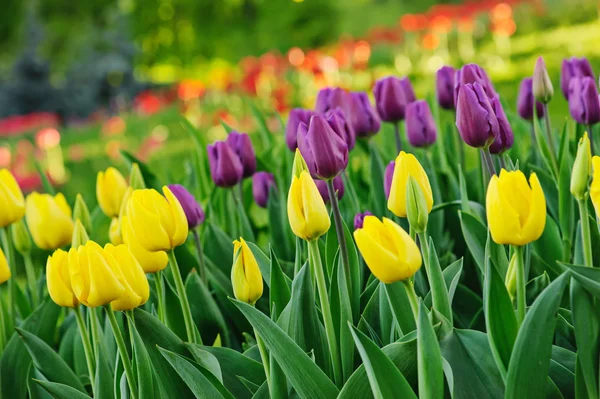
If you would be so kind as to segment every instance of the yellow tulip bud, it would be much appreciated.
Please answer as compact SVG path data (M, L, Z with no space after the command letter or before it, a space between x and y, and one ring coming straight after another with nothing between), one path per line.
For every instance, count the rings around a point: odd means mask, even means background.
M425 171L413 154L409 154L401 151L396 159L388 203L388 209L394 213L398 217L407 217L406 202L406 197L408 178L410 175L416 180L424 196L426 205L427 213L431 211L433 204L433 198L432 191L428 177Z
M90 215L89 210L86 203L81 194L77 194L74 207L73 214L73 220L81 220L81 222L86 231L91 231L91 219Z
M68 255L68 262L72 288L75 295L80 302L89 307L96 307L105 305L122 297L125 291L125 287L120 280L120 271L115 267L115 263L108 260L103 249L96 243L89 240L86 244L77 248L70 248Z
M517 256L515 252L510 260L508 268L505 279L505 284L507 291L513 300L516 294L517 262Z
M54 197L48 194L41 194L34 192L27 196L26 203L26 221L35 244L40 248L46 250L56 249L66 245L71 242L74 224L71 218L71 209L67 203L65 198L60 192Z
M150 252L170 250L184 243L188 235L188 225L186 216L180 203L168 187L164 185L163 190L164 196L160 195L157 191L152 189L134 190L127 203L127 216L133 233L134 239L138 241L140 245Z
M139 242L135 238L127 217L128 216L123 216L121 224L123 243L128 246L131 252L134 256L141 266L145 273L155 273L164 269L165 269L168 263L168 255L163 251L159 251L151 252L142 247Z
M593 156L592 160L593 170L593 177L592 182L590 188L590 196L592 200L597 216L600 217L600 156Z
M570 185L570 190L572 194L576 199L581 200L586 198L588 190L588 182L591 174L592 162L590 143L587 132L586 132L579 141L577 153L573 167Z
M1 248L0 249L0 284L1 284L9 280L11 276L11 272L6 258Z
M107 244L104 249L105 257L110 264L112 269L118 271L118 279L123 285L125 289L122 295L116 300L110 303L113 310L118 311L130 310L142 305L148 300L150 292L148 281L142 268L126 245L115 246L111 244Z
M486 210L489 229L493 240L499 244L524 245L538 239L544 231L546 220L546 202L544 194L536 174L532 172L528 184L524 174L520 170L508 172L502 168L499 178L496 174L491 178L486 195Z
M424 232L427 228L429 212L427 206L427 202L422 190L416 180L413 176L409 176L406 191L406 211L410 226L419 234Z
M25 201L21 190L14 177L8 169L0 169L0 228L5 227L21 219L25 213Z
M330 219L324 202L313 179L307 171L302 171L299 176L293 176L288 196L287 206L289 222L292 230L296 236L308 241L317 239L328 231L330 227Z
M71 278L69 268L68 257L68 253L58 248L52 255L48 257L46 268L46 276L48 292L53 301L60 306L73 308L78 306L79 302L73 291L71 284Z
M364 218L363 227L354 231L354 237L358 248L371 272L381 281L388 284L407 279L413 276L421 266L422 260L419 249L408 233L390 219L384 218L380 221L377 217L369 215Z
M24 254L31 252L32 244L30 235L26 225L23 219L19 220L11 225L11 230L13 242L18 252Z
M81 245L85 245L89 241L89 237L84 226L83 225L80 219L77 219L75 223L75 227L73 231L71 247L76 248Z
M235 297L240 301L253 304L263 295L263 283L261 271L255 258L252 252L242 237L238 240L234 241L234 249L233 264L231 274L231 279Z
M138 164L137 163L133 163L131 168L129 184L134 189L145 189L146 185L144 180L143 175Z
M112 244L115 245L119 245L123 243L120 218L113 218L110 225L109 230L109 238Z
M128 187L127 182L120 172L116 168L110 167L104 172L99 172L97 176L96 193L98 202L100 207L105 214L110 217L115 217L119 215L122 200Z

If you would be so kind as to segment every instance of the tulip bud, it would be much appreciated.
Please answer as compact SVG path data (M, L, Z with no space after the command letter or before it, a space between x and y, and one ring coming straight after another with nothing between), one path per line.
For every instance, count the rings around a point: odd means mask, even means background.
M263 281L261 272L257 262L252 252L242 237L234 242L234 247L233 264L231 272L231 278L234 295L240 301L254 305L258 299L263 295Z
M513 256L511 257L505 279L505 285L508 293L513 300L516 294L516 290L517 258L516 253L513 253Z
M89 237L84 226L83 225L80 219L77 219L75 223L75 227L73 231L72 240L72 247L75 248L79 247L80 245L84 245L89 241Z
M0 284L2 284L10 279L11 275L11 272L7 261L3 251L1 247L0 250Z
M189 229L193 229L204 222L205 218L205 214L201 206L191 193L184 187L178 184L173 184L168 186L181 205L183 209L187 219Z
M348 161L348 146L344 138L335 130L331 126L328 120L319 115L311 117L309 127L305 124L301 123L298 129L298 147L304 158L313 177L325 180L333 178L346 168Z
M212 145L208 145L207 149L211 174L213 180L217 186L224 187L232 187L239 183L243 177L244 168L239 157L236 154L232 148L225 141L218 141Z
M32 246L31 237L23 219L20 219L19 221L12 224L11 226L11 230L13 242L18 252L22 254L30 253Z
M355 115L355 124L354 128L355 134L359 137L369 137L380 131L381 123L379 116L371 104L367 93L361 92L352 92L351 96L353 100L353 111Z
M308 125L312 116L316 114L314 111L306 109L299 108L295 108L290 111L286 128L285 136L286 138L286 143L288 147L291 151L295 151L297 147L297 135L298 127L300 123L304 123Z
M265 208L267 207L270 193L272 189L276 189L276 185L274 176L270 173L266 172L258 172L254 174L252 181L252 188L253 196L255 201L260 207Z
M542 57L538 57L535 66L534 70L532 88L534 97L543 104L549 103L552 98L554 93L553 86L548 74L545 63Z
M104 249L104 257L109 264L115 275L124 288L123 293L115 300L111 302L111 308L115 311L124 311L133 309L144 304L148 300L150 292L148 281L142 268L130 251L127 246L123 245L115 246L107 244Z
M354 218L354 228L355 230L360 229L363 227L364 222L364 218L368 216L373 216L373 215L370 211L366 211L362 213L357 213Z
M572 78L577 78L590 77L595 80L594 74L588 59L584 57L579 58L575 57L568 59L564 59L561 66L560 84L562 93L567 100L569 99L569 86Z
M99 172L97 176L96 192L98 203L104 214L111 218L119 215L119 213L123 197L128 186L126 180L118 170L110 166L105 172Z
M67 203L63 194L59 193L54 197L48 194L41 194L34 192L27 196L26 201L26 221L35 244L40 248L46 250L56 249L66 245L71 242L74 224L71 218L71 209Z
M46 277L48 292L53 301L60 306L74 308L79 306L79 302L73 291L71 283L71 279L68 260L68 253L60 249L57 249L52 255L48 257L46 267Z
M292 176L295 177L299 178L302 172L306 171L309 172L309 170L305 160L301 153L299 149L296 149L293 163L292 172Z
M388 208L398 217L407 217L407 185L409 176L413 177L420 187L426 202L426 209L428 214L431 210L433 205L433 198L432 191L428 177L425 171L413 154L408 154L402 151L396 159L394 172L388 202Z
M410 226L419 234L424 232L427 228L429 211L427 206L427 202L423 193L418 183L413 176L409 175L406 187L406 213Z
M73 214L73 220L80 220L83 225L86 231L91 231L91 219L90 215L89 210L81 194L77 194L74 207Z
M498 95L495 90L490 79L483 68L476 64L468 64L456 71L454 82L454 97L455 105L458 105L458 96L462 85L478 83L481 87L482 93L490 99Z
M573 196L578 200L582 200L587 198L588 190L588 182L590 178L592 170L592 158L591 154L590 143L587 132L586 132L579 141L578 148L572 171L571 177L570 190Z
M302 171L299 176L293 175L292 181L288 195L287 207L290 226L295 235L302 239L309 241L317 239L328 231L330 227L330 219L327 209L323 200L312 177L306 171Z
M109 230L109 236L110 242L114 245L124 244L123 243L120 218L113 218L110 225Z
M247 133L240 133L233 131L228 134L227 143L239 158L243 169L243 178L250 177L256 170L256 158L252 143Z
M517 102L517 109L518 113L523 119L528 120L532 120L534 115L534 101L535 103L537 117L540 118L544 116L544 108L542 104L534 98L532 89L533 85L533 78L526 78L521 81Z
M406 89L407 85L402 83L401 79L393 76L390 76L376 81L374 88L374 94L376 102L376 107L381 120L388 122L396 123L404 119L406 105L410 102L408 97L415 94L413 93L407 93Z
M353 128L345 116L341 108L339 107L329 111L324 115L327 121L332 128L339 136L343 138L347 145L349 151L353 149L355 145L356 139L355 133Z
M330 202L331 199L329 193L326 181L322 180L315 180L315 183L320 194L326 204ZM344 183L342 177L339 175L333 179L334 192L335 190L338 200L341 200L344 194L344 188L345 190Z
M581 124L591 125L600 122L600 103L597 90L594 79L589 77L585 77L583 78L572 78L569 87L569 110L571 115L575 121Z
M133 163L131 167L129 182L129 186L134 190L143 189L147 188L145 182L143 175L139 166L137 163Z
M590 196L596 212L597 217L600 217L600 156L593 156L592 161L593 171L593 175L592 182L590 186Z
M412 146L419 147L426 147L434 143L437 137L437 130L428 103L422 99L411 103L406 106L405 114L406 122L406 132L408 140Z
M511 148L514 142L514 137L512 129L498 97L494 97L491 101L492 108L497 118L499 130L499 134L491 145L489 149L492 154L500 154Z
M0 213L0 228L5 227L21 219L25 214L25 201L21 190L17 182L11 172L7 169L0 169L0 204L2 204L2 210Z
M453 67L449 66L444 66L438 70L436 76L436 96L438 103L442 108L450 110L455 108L454 96L454 92L455 78L456 71Z
M497 118L489 99L486 94L482 86L478 83L466 84L461 87L458 94L456 118L456 125L463 140L467 144L473 147L480 148L488 147L496 138L499 134L499 127Z
M391 160L386 167L385 171L384 182L384 188L386 199L386 200L389 199L390 192L392 184L395 167L395 160Z

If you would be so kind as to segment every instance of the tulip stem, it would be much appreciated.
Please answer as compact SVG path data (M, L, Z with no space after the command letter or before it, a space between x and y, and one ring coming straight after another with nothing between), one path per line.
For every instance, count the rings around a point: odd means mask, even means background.
M585 266L592 267L593 265L593 259L591 243L591 239L589 223L589 216L587 204L587 198L585 199L581 199L576 202L578 202L580 217L582 240L583 251L584 259Z
M519 328L521 325L525 317L526 311L526 282L525 269L523 259L523 246L513 246L516 259L517 301L517 321Z
M485 163L490 176L490 178L497 174L496 173L496 172L492 157L489 151L489 147L485 147L481 149L483 155L483 159Z
M120 329L113 310L109 305L104 306L108 317L119 352L130 390L130 398L135 399L137 398L137 388L135 382L135 378L130 358Z
M429 243L428 243L426 231L425 231L421 233L418 233L419 241L420 246L424 263L428 279L430 274L429 269Z
M340 249L340 256L345 274L346 284L351 298L352 296L352 285L351 274L348 250L345 235L345 231L339 206L338 198L333 185L333 179L331 179L326 181L331 205L332 205L334 221L336 230L337 237Z
M545 127L546 133L548 140L549 145L553 160L556 162L556 147L552 133L550 119L548 109L548 105L543 103L544 113Z
M207 282L205 262L200 239L197 227L192 230L193 234L199 261L199 271L200 277L205 286L207 286Z
M92 389L92 393L95 394L95 373L94 358L93 349L90 340L89 334L79 306L75 306L77 307L73 308L83 345L84 352L88 369Z
M92 338L92 343L94 354L94 359L99 359L99 345L100 341L98 333L98 323L97 308L89 308L90 329Z
M398 154L402 151L402 145L400 131L400 126L401 122L398 122L394 124L395 134L395 139L397 151L397 155Z
M338 345L335 334L334 326L329 302L327 289L320 255L319 251L318 240L312 240L308 241L309 249L309 255L313 264L312 269L316 279L322 314L324 320L325 330L329 346L333 367L334 379L337 385L342 385L342 376Z
M594 141L593 130L593 126L594 125L590 124L587 126L590 144L590 150L592 155L594 155Z
M507 168L507 164L504 158L503 154L498 154L497 156L497 160L498 158L501 169L509 170Z
M37 287L37 279L30 252L27 252L23 254L25 269L33 306L33 309L35 309L39 303L39 299Z
M6 342L6 327L5 322L4 307L4 303L2 298L3 296L2 292L0 290L0 353L2 353Z
M406 291L415 320L415 322L418 322L418 311L419 313L418 299L414 287L414 283L409 279L407 279L402 281Z
M155 274L155 285L157 296L157 300L158 304L157 306L158 318L164 325L165 321L164 302L163 276L161 271L157 271Z
M196 342L196 335L194 331L194 324L189 303L180 271L178 265L176 257L173 250L168 251L169 260L171 264L171 269L179 298L183 314L188 342L193 343L202 343L200 342Z
M9 266L9 269L12 277L8 280L9 302L9 320L16 324L17 313L16 306L16 268L13 249L11 244L8 226L1 229L2 241L3 246L6 259Z

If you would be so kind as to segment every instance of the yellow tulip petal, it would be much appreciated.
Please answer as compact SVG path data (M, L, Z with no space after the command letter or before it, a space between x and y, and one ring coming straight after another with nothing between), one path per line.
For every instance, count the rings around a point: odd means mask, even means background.
M592 200L597 216L600 215L600 156L593 156L592 160L593 174L593 179L590 188L590 196Z
M128 187L127 181L118 170L110 166L105 172L99 172L97 176L96 190L96 194L99 205L103 212L110 217L115 217L119 214L123 197Z
M402 269L406 272L403 280L415 274L422 264L422 259L420 251L414 240L410 236L402 227L387 218L383 218L383 223L387 230L389 235L393 241L394 247L398 252L397 253L398 258L403 265Z
M6 169L0 169L0 209L2 210L0 213L0 228L5 227L21 219L25 213L25 201L21 190L16 180L11 172Z
M153 190L143 189L145 190L135 190L132 194L128 202L128 208L127 213L134 237L147 251L171 250L171 242L167 233L161 223L161 217L156 212L156 205L151 203L151 201L164 201L168 209L167 201L159 194Z
M305 171L300 174L300 183L302 200L302 204L304 212L304 216L306 223L306 234L309 240L318 238L324 234L329 230L331 222L324 202L313 179L308 172Z
M301 188L299 179L295 176L293 176L288 195L287 205L288 217L291 228L294 234L302 239L307 240L306 223L303 211Z
M174 221L175 226L175 230L171 237L172 242L171 243L172 247L178 246L182 244L186 241L188 234L188 225L186 216L182 206L170 189L166 186L163 187L163 192L167 200L172 212L172 217Z
M525 176L520 170L508 172L506 170L502 169L499 180L499 194L507 204L516 211L519 216L519 222L521 227L524 226L530 211L531 193L531 189L528 184Z
M495 174L490 180L486 196L486 212L490 233L494 242L501 244L511 244L516 241L520 241L521 228L519 219L519 215L501 195L499 191L499 178Z
M546 222L546 203L545 196L540 183L535 173L532 173L529 180L531 185L531 203L530 212L522 232L522 243L519 245L523 245L536 240L543 234Z
M5 256L4 253L0 247L0 284L1 284L9 280L11 276L11 272Z
M71 242L74 225L70 215L71 215L70 209L63 195L58 193L55 198L48 194L40 194L35 192L27 196L26 203L26 219L30 232L35 243L39 248L47 250L55 249L66 245Z
M403 279L403 275L397 266L399 261L395 254L386 249L380 245L376 238L370 235L363 229L357 229L354 233L356 244L367 265L373 274L381 281L385 283L392 283Z
M121 225L124 244L128 246L129 249L140 265L145 273L155 273L164 269L165 269L168 263L168 255L163 251L152 252L148 251L140 245L134 237L127 217L124 216Z
M73 292L71 284L71 280L68 261L68 253L60 249L57 249L51 257L49 255L46 266L46 276L48 292L53 301L60 306L73 308L79 305L77 298Z

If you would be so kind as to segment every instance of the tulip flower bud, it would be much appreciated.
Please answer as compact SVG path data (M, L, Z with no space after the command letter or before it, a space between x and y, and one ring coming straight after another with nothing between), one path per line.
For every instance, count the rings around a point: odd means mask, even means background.
M290 111L286 128L285 136L286 138L286 143L288 147L291 151L295 151L297 147L297 135L298 127L300 123L304 123L308 125L312 116L316 114L314 111L306 109L299 108L295 108Z
M254 199L257 204L258 205L263 208L267 208L269 197L271 190L276 189L276 185L274 176L270 173L266 172L258 172L254 174L252 181L252 190Z
M18 252L22 254L30 253L32 246L31 237L23 219L19 220L11 225L11 230L13 242Z
M113 218L110 225L109 230L109 236L110 242L114 245L124 244L123 243L123 241L121 227L121 223L120 218Z
M572 78L569 87L569 110L571 115L575 121L581 124L591 125L600 122L600 103L597 89L593 78L587 77L582 78Z
M395 160L391 160L386 167L385 171L384 182L384 188L386 199L386 200L389 199L390 192L392 184L395 167Z
M89 237L84 226L83 225L80 219L77 219L75 223L75 227L73 231L72 242L71 247L75 248L79 247L80 245L84 245L89 241Z
M402 80L393 76L389 76L376 81L374 88L374 94L376 102L376 108L381 120L388 122L396 123L404 119L406 105L411 102L411 98L414 97L414 92L408 88L411 84L402 83Z
M231 279L234 294L237 300L253 305L263 295L263 281L261 272L257 262L252 252L242 237L234 242L234 247L233 264L231 272Z
M433 205L433 198L432 191L428 177L425 171L413 154L408 154L403 151L401 151L395 162L395 167L388 202L388 209L394 213L398 217L407 217L407 185L409 176L413 177L420 187L426 202L426 209L428 214L431 210Z
M91 219L90 215L89 210L81 194L77 194L74 207L73 214L73 220L80 220L84 227L86 231L91 231Z
M455 78L456 71L453 67L449 66L444 66L438 70L436 76L436 96L438 103L442 108L450 110L455 108L454 96L454 92Z
M426 147L434 143L437 137L437 129L427 102L423 100L419 100L411 103L406 106L405 114L406 122L406 132L408 140L412 146L419 147Z
M126 180L118 170L110 166L105 172L99 172L97 176L96 193L98 203L104 214L111 218L118 216L120 209L122 200L128 185Z
M123 293L115 300L111 302L111 308L115 311L124 311L136 308L147 302L150 293L148 281L142 268L130 251L127 246L123 245L115 246L107 244L104 249L104 256L117 278L124 288Z
M532 89L533 85L533 78L526 78L521 81L517 102L517 110L520 117L526 120L532 120L534 116L534 101L535 103L536 112L538 118L544 117L544 109L543 104L538 101L534 98Z
M330 202L331 198L330 198L326 181L320 180L315 180L315 183L320 194L326 204ZM334 191L336 192L338 200L341 200L344 194L344 188L345 190L344 183L342 177L338 174L333 180Z
M498 97L494 97L491 101L492 108L497 118L499 130L499 134L491 145L489 149L492 154L500 154L511 148L514 142L514 137L512 129Z
M517 258L516 253L513 253L513 256L511 257L505 279L505 285L508 293L513 300L516 294L516 290Z
M302 172L305 171L309 172L309 170L305 160L301 153L299 149L296 149L292 169L292 176L295 177L299 178Z
M596 212L597 217L600 217L600 156L593 156L592 161L593 171L593 175L592 182L590 186L590 196Z
M178 184L173 184L168 186L179 202L183 209L187 219L189 230L193 229L204 222L205 218L205 214L201 206L191 193L184 187Z
M0 250L0 284L2 284L10 279L11 275L11 272L7 261L3 251L1 247Z
M479 83L461 85L458 96L456 118L456 125L464 142L470 146L478 148L488 147L497 137L500 129L497 118L490 101L483 88Z
M424 232L427 228L429 211L427 207L427 202L423 193L418 183L413 176L409 175L406 187L406 211L408 220L411 227L419 234Z
M240 133L233 131L228 134L227 143L239 158L243 169L243 178L250 177L256 170L256 158L252 143L247 133Z
M538 57L535 66L534 70L532 88L534 96L540 103L545 104L549 103L552 98L554 93L553 86L548 74L545 63L542 57Z
M497 96L495 89L492 84L490 79L483 68L476 64L468 64L456 71L454 82L454 97L455 105L458 105L458 96L462 85L478 83L481 87L483 94L490 99Z
M25 201L21 190L17 182L14 177L8 169L0 169L0 202L2 210L0 213L0 228L5 227L21 219L25 214Z
M299 176L293 175L292 181L288 195L287 207L290 226L295 235L302 239L309 241L317 239L328 231L330 227L330 220L328 212L324 202L313 179L308 172L302 171Z
M145 182L143 175L139 166L137 163L133 163L131 167L129 182L129 186L134 190L143 189L147 188Z
M584 57L579 58L575 57L568 59L564 59L561 65L561 69L560 84L562 93L567 100L569 99L569 86L572 78L577 78L590 77L595 80L594 74L588 59Z
M364 211L366 212L356 214L353 221L354 223L354 229L356 230L362 228L364 223L364 218L368 216L373 216L373 214L369 211Z
M73 291L71 283L71 279L68 260L68 253L60 249L57 249L52 255L48 257L46 267L46 277L48 292L53 301L60 306L74 308L79 306L79 302Z
M71 209L67 203L63 194L59 193L54 197L48 194L41 194L34 192L27 196L26 201L26 221L35 244L40 248L46 250L56 249L66 245L71 242L74 224L71 218Z
M365 216L363 227L354 231L354 237L359 250L371 272L381 281L387 284L408 279L414 275L422 265L422 259L419 249L408 233L390 219L384 218L381 222L376 216Z
M592 160L590 144L587 132L586 132L579 141L578 148L572 171L571 177L570 190L573 196L578 200L582 200L587 198L588 190L588 184L592 170Z
M380 131L381 123L379 116L371 104L367 93L361 92L352 92L351 96L353 100L353 110L355 117L355 123L354 130L357 137L369 137Z
M243 179L244 168L239 157L229 145L223 141L218 141L212 145L208 145L207 149L212 179L218 187L232 187L239 183Z
M354 129L344 114L343 110L339 107L329 111L325 115L326 120L332 128L339 136L343 138L347 145L349 151L353 149L356 142L356 138L355 134Z

